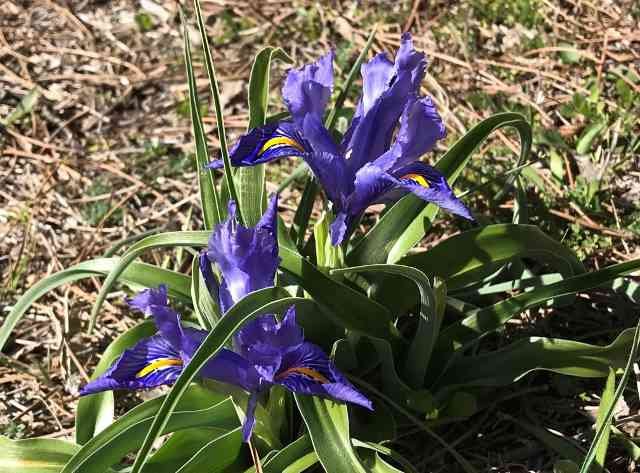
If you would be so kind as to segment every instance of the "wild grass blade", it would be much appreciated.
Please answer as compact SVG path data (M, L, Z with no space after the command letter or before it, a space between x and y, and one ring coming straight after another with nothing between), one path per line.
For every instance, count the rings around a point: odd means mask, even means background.
M186 20L181 11L181 16L183 27L185 64L189 91L189 99L192 128L196 148L195 155L201 203L205 228L210 229L222 220L222 212L220 198L214 183L212 171L206 167L210 160L208 147L200 110L200 106L191 55L191 45Z
M633 342L623 374L610 402L607 406L604 414L601 418L602 422L596 433L581 467L579 473L588 473L590 470L602 443L608 440L609 431L611 427L611 423L614 413L615 407L625 388L632 369L632 367L638 356L638 352L640 337L640 323L638 323L635 330Z
M51 275L41 280L26 291L15 304L7 316L0 330L0 351L2 351L13 329L32 304L48 292L59 286L94 276L104 276L109 274L119 266L121 258L99 258L80 263L67 269ZM126 283L138 286L151 287L164 283L168 285L170 295L186 302L190 300L189 291L189 278L182 274L141 262L134 262L130 267L124 268L113 278L113 282L120 280Z
M219 143L220 141L220 151L224 165L225 181L231 197L235 202L238 202L238 194L236 189L229 157L222 106L220 98L219 88L207 34L202 15L201 5L199 0L194 0L194 8L201 39L205 62L205 66L209 81L210 91L214 104ZM242 225L246 225L239 207L237 213L238 220Z

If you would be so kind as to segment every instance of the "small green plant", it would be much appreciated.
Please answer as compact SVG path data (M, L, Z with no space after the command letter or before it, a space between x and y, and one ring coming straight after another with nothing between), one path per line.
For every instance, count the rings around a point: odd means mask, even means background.
M134 18L137 25L140 31L144 33L152 30L155 27L152 16L146 12L142 11L137 13Z
M204 229L150 234L131 242L122 254L83 262L35 283L12 308L0 330L0 348L4 348L15 325L37 299L59 285L94 276L106 277L92 309L89 331L94 328L106 297L117 283L142 291L128 303L151 318L123 333L106 348L77 406L75 442L53 439L1 440L0 465L18 471L42 470L65 473L109 471L250 472L314 471L371 473L401 471L412 473L424 467L424 450L444 457L446 471L476 472L482 469L442 435L451 425L466 429L474 415L489 415L497 392L540 370L578 378L607 378L593 443L586 455L572 444L562 449L557 472L582 464L581 473L586 473L594 463L602 468L610 435L613 407L623 390L638 349L638 329L628 328L602 345L562 338L509 336L496 345L494 336L523 313L574 304L577 294L604 286L618 287L621 278L640 269L638 259L588 272L576 253L529 223L520 177L533 140L530 123L521 113L501 112L482 120L461 137L431 166L419 159L446 135L434 101L419 94L426 61L405 34L394 60L381 53L365 63L374 31L326 113L334 84L331 51L310 65L290 69L282 89L289 115L268 116L270 68L274 61L292 62L281 49L266 47L256 56L249 80L249 129L234 147L228 148L217 80L198 0L194 1L216 118L221 159L211 159L202 119L186 23L184 29L188 97ZM455 194L454 187L477 149L495 131L509 128L518 133L520 152L495 194L516 190L511 222L482 225L468 222L469 229L419 251L416 246L430 233L441 209L474 222L465 199L476 191ZM279 158L300 158L304 188L291 225L277 216L277 196L267 196L264 164ZM170 384L168 392L143 403L115 419L113 389L140 389ZM142 254L158 248L175 248L191 258L190 270L181 272L142 262ZM503 416L550 446L558 440L545 429ZM344 104L361 69L365 90L354 111ZM363 218L364 211L380 200L388 205L373 223ZM141 159L156 160L168 149L152 145ZM323 215L313 223L312 210L320 195ZM96 181L89 193L105 193L106 183ZM592 107L576 98L576 107ZM616 388L616 371L624 373Z
M83 206L82 215L88 224L95 226L101 224L113 224L122 219L122 209L112 207L115 203L109 195L111 191L111 187L108 182L103 178L98 178L91 183L86 193L87 197L101 197L100 199L89 202Z

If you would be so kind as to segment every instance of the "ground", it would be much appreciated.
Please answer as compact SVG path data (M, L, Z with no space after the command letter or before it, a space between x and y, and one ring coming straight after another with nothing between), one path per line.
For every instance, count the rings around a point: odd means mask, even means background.
M534 148L522 180L528 199L529 220L576 250L591 268L639 257L640 205L640 53L640 5L633 0L593 1L508 0L324 2L203 0L203 6L221 86L227 131L232 139L247 128L246 86L253 57L265 44L282 47L299 66L332 47L336 53L338 86L373 28L378 28L373 52L396 50L402 31L412 31L417 48L427 52L431 64L423 88L435 97L448 129L448 140L428 158L432 160L479 120L499 111L521 111L534 125ZM192 141L177 1L5 1L0 24L0 321L23 292L43 277L87 259L101 256L119 240L154 229L200 229ZM99 285L97 280L69 285L42 298L18 326L0 359L0 433L16 438L37 435L64 437L72 432L77 391L109 340L139 319L122 308L122 292L112 294L101 315L97 332L85 334L88 315ZM499 133L477 151L472 167L458 186L459 192L482 185L469 201L482 223L510 221L513 199L492 200L519 149L515 134ZM488 467L507 468L541 448L534 435L513 440L513 425L497 416L497 426L477 449ZM567 384L552 377L542 390L552 390L569 412L553 426L567 435L579 435L574 423L582 421L602 384ZM597 324L573 324L575 313L560 314L542 328L546 335L568 334L583 338L596 329L616 331L634 322L616 301L619 314L603 328ZM210 148L216 153L215 117L207 104L207 85L190 10L186 4ZM427 245L469 227L448 218L422 244ZM299 190L295 185L282 193L281 212L291 217ZM277 94L285 66L277 64L272 82L272 112L283 109ZM288 175L295 163L269 166L271 188ZM148 256L157 263L180 268L187 261L159 253ZM530 420L546 409L544 392L527 407ZM596 301L581 297L584 311L597 318ZM612 459L612 465L632 468L621 456ZM521 455L503 455L519 448Z

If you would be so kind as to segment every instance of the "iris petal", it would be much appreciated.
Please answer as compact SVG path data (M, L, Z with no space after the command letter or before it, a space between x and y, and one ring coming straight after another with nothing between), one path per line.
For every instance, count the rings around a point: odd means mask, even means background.
M217 264L222 276L222 282L220 286L220 306L224 312L232 305L237 302L250 292L273 285L276 271L279 263L277 237L277 195L272 195L269 200L267 210L256 227L248 228L241 225L236 221L236 206L234 202L230 202L227 220L215 228L209 240L207 255L210 261Z
M374 161L375 165L386 171L406 165L416 160L433 148L437 141L446 137L446 129L431 98L425 97L421 99L410 101L404 109L400 122L400 127L394 143L388 151Z
M130 307L141 311L147 316L152 316L160 334L167 340L176 351L187 351L188 347L184 346L185 338L180 322L179 314L168 305L167 285L161 285L157 288L150 288L142 291L132 298L128 300Z
M304 141L298 132L296 127L290 122L277 122L254 128L240 138L230 151L230 161L233 166L251 166L271 161L280 158L301 156L306 150ZM206 166L209 168L214 169L223 168L223 162L219 159L213 161Z
M287 311L282 322L278 322L274 315L268 315L257 318L245 324L238 333L236 340L239 352L250 359L252 353L254 354L258 352L267 353L278 352L276 353L284 354L298 347L304 340L302 328L297 324L296 319L295 307L291 306Z
M396 181L390 175L374 164L368 163L356 172L353 191L348 197L337 215L331 227L331 236L333 245L337 245L341 243L353 222L366 208L391 189L396 185Z
M296 393L321 396L340 401L348 402L372 409L372 403L350 383L335 367L321 348L311 343L305 342L295 350L287 354L283 359L281 370L275 378L275 382Z
M128 389L133 390L156 387L161 385L172 384L182 371L183 361L179 354L168 341L159 334L142 340L132 347L124 352L103 375L89 383L80 390L80 395L86 395L108 390L121 389Z
M316 152L305 154L304 159L324 190L327 196L332 203L339 208L344 206L346 198L353 189L353 177L347 166L345 160L341 156L325 152Z
M430 202L434 203L443 209L467 219L473 221L474 219L469 210L455 195L443 174L433 167L423 163L417 162L399 169L394 174L397 179L398 187L413 193L424 200Z
M418 96L420 84L425 72L426 64L425 55L414 50L410 35L405 33L391 72L389 68L389 61L379 54L363 66L363 94L361 115L353 123L346 135L351 137L346 149L351 151L350 166L356 170L381 155L388 149L398 120L408 101Z
M297 69L291 69L288 73L282 91L283 98L295 122L301 122L307 114L312 114L321 119L330 96L333 86L333 50L329 52L314 62Z
M251 436L255 423L255 413L257 405L258 398L258 394L254 392L249 397L246 411L245 415L245 419L242 430L243 440L246 444L248 442Z
M209 360L199 373L202 377L214 379L218 381L233 385L238 386L248 391L253 391L258 389L260 382L260 376L254 367L242 356L230 350L223 348L215 357Z

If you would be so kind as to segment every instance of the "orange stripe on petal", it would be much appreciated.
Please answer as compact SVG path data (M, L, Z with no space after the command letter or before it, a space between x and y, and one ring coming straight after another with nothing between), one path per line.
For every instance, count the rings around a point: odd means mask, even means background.
M296 141L292 139L287 137L282 136L278 137L271 138L265 142L258 153L258 156L260 156L273 147L282 146L289 146L295 148L301 152L305 152L303 146Z
M276 376L276 380L280 380L287 376L291 374L301 374L306 376L322 384L330 383L330 381L319 372L310 368L302 367L295 367L287 370L283 372Z
M428 182L422 175L413 173L411 173L401 177L401 179L408 179L413 181L423 187L427 188L430 186Z

